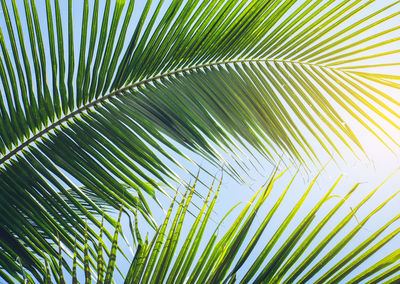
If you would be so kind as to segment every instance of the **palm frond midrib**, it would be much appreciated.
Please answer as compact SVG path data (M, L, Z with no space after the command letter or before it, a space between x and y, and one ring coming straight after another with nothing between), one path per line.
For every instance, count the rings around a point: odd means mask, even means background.
M206 68L212 66L219 66L228 64L258 62L282 62L313 66L330 69L337 70L336 68L328 67L323 65L306 62L288 60L263 58L264 59L241 59L217 62L214 62L197 65L171 71L158 75L144 79L140 81L117 89L93 101L87 103L57 120L42 130L18 145L7 154L0 159L0 166L9 161L29 145L34 142L37 141L46 134L60 126L62 124L90 109L98 105L107 101L112 98L121 94L125 91L134 89L149 83L178 74Z

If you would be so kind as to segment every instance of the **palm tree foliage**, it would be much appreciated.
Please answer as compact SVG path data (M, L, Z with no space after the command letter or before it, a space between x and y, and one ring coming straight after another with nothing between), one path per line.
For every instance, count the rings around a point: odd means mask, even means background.
M243 283L304 283L312 278L313 283L337 282L345 278L348 283L357 283L373 274L377 274L369 282L386 281L391 284L399 277L394 274L399 270L398 261L400 257L398 248L370 267L367 260L382 247L394 244L400 229L393 226L400 219L400 214L396 215L375 232L366 238L360 237L360 232L366 224L377 220L376 215L390 202L397 197L398 192L387 198L356 224L355 219L369 201L375 197L383 183L372 190L351 210L347 210L349 200L355 192L362 190L359 183L348 189L344 196L335 195L337 188L342 182L343 175L339 177L326 187L326 193L316 202L309 197L315 193L319 175L315 177L307 187L302 190L302 194L295 203L289 206L287 196L294 190L300 190L293 185L297 175L275 171L266 183L244 207L229 228L222 230L221 225L226 227L226 217L233 214L234 206L220 221L211 235L207 236L210 218L221 187L221 182L214 191L212 185L201 209L190 223L186 219L196 185L189 186L180 202L176 202L177 195L170 207L163 223L159 226L151 240L143 240L140 233L131 236L138 239L138 245L132 261L124 276L124 283L229 283L236 281ZM116 265L118 235L120 223L118 219L109 256L105 258L102 251L106 247L101 235L97 241L95 260L91 268L88 254L89 246L86 235L83 262L78 262L77 256L78 252L75 248L72 267L72 282L77 283L80 274L88 284L91 279L110 284ZM59 283L64 283L60 262L56 262L46 269L42 282L51 283L52 276ZM289 175L289 182L280 183L282 175ZM344 232L344 234L335 245L334 239ZM285 217L281 216L282 207L286 209ZM282 235L287 235L287 239L282 242ZM325 251L326 246L332 246L331 250ZM333 258L341 253L341 259ZM275 197L273 192L281 192ZM77 273L81 269L86 273ZM265 211L266 206L271 209Z
M94 243L98 238L95 228L102 227L97 217L103 214L102 206L106 204L116 209L122 205L127 212L138 212L156 229L146 198L156 199L156 192L163 191L158 182L170 185L181 180L169 165L181 167L177 157L190 158L188 153L198 153L217 166L226 159L224 153L230 153L240 165L240 149L257 150L274 163L283 152L303 164L318 163L317 151L324 151L334 157L344 145L354 152L362 148L357 136L342 117L346 115L354 118L384 143L394 139L376 120L376 115L398 128L389 116L400 118L395 109L400 104L384 91L386 87L398 88L398 75L380 74L379 67L396 66L399 62L376 63L376 59L385 58L400 52L392 46L400 39L395 36L399 28L392 22L399 18L399 1L389 2L374 11L367 10L375 1L284 1L217 1L175 0L168 3L147 1L143 9L135 9L135 1L41 1L42 9L33 1L1 0L3 20L0 31L0 76L1 80L0 169L0 245L2 249L0 264L8 273L17 276L22 272L15 258L37 278L44 274L43 257L58 257L57 249L52 245L61 241L66 248L84 250L86 219L93 225L87 228L87 239ZM117 222L108 214L104 214L105 220L116 227ZM112 235L104 229L105 236L112 241ZM228 171L237 175L232 163ZM360 18L356 15L366 11L366 15ZM81 14L74 13L79 5Z
M380 186L376 187L366 196L347 214L342 217L336 213L341 211L352 194L356 191L360 184L356 184L341 198L332 194L341 180L341 175L326 191L325 195L314 205L306 206L310 201L307 197L312 191L318 175L312 181L292 209L286 210L287 215L278 227L272 223L280 217L276 212L282 207L289 208L285 203L285 195L294 190L292 184L296 177L296 173L283 189L282 193L275 202L269 195L277 187L275 183L286 172L284 171L278 175L273 174L264 187L260 189L239 214L232 225L222 236L218 238L219 224L195 262L196 255L219 191L219 186L208 208L207 203L210 197L211 189L204 205L186 236L182 236L183 244L177 248L185 215L194 187L189 188L181 202L168 231L167 229L171 208L164 222L150 243L141 242L124 283L230 283L234 282L247 283L304 283L313 278L312 283L334 283L347 277L354 269L358 272L348 279L348 283L357 283L375 273L380 280L389 280L399 270L398 266L389 267L400 259L400 250L396 249L376 264L363 270L358 268L381 247L389 243L400 231L399 227L388 234L383 232L399 219L400 215L395 216L373 234L363 241L356 240L345 256L338 260L332 260L352 241L367 222L373 220L374 215L396 196L398 192L386 199L347 233L328 253L324 249L343 229L377 191ZM302 207L311 208L303 218L298 217ZM271 209L261 214L263 203L270 203ZM263 215L260 222L255 224L258 213ZM285 232L289 236L282 242L282 236ZM320 237L324 230L328 231L324 238ZM264 237L268 231L270 236L269 240ZM322 272L319 278L315 278L318 272ZM329 224L333 217L335 225ZM331 201L331 210L326 209ZM321 220L315 219L321 214ZM256 225L255 230L249 230ZM256 257L251 257L254 251ZM336 197L336 202L331 200ZM282 244L278 247L279 240ZM380 238L379 242L373 242Z

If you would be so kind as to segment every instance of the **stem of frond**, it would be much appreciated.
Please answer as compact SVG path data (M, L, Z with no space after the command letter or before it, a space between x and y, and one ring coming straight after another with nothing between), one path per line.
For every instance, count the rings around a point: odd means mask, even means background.
M36 134L24 142L4 156L0 160L0 166L11 159L18 153L33 142L70 119L75 117L79 115L85 111L101 103L106 101L111 98L119 95L125 91L133 89L150 82L156 81L160 79L172 76L177 74L182 73L193 70L202 69L211 66L217 66L229 64L239 63L262 62L283 62L307 65L317 66L330 69L335 69L330 67L318 65L310 63L300 62L288 60L268 59L245 59L241 60L233 60L220 62L216 62L193 66L169 72L134 83L114 91L95 100L83 106L60 119L41 131Z

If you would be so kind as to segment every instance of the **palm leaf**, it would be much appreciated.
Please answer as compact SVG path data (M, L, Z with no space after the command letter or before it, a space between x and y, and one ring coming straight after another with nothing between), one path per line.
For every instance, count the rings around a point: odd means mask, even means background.
M352 231L342 234L336 247L326 253L316 248L310 252L306 250L307 246L318 247L319 235L338 236L343 228L342 224L348 221L365 202L375 194L382 184L365 197L348 216L339 213L349 197L360 184L357 184L349 190L345 198L334 201L334 194L342 177L338 178L317 204L311 206L309 196L313 190L314 179L287 217L278 229L273 225L268 225L271 219L280 218L273 210L266 216L258 230L252 229L255 216L261 214L260 208L265 203L275 204L269 197L270 190L276 190L276 182L282 174L278 176L273 174L266 186L259 191L239 215L235 222L220 239L218 243L213 242L216 232L212 236L201 257L199 253L197 266L178 276L180 280L190 283L227 283L236 280L241 283L275 283L281 281L285 283L302 282L313 279L316 283L337 282L347 276L352 271L346 268L338 269L343 263L352 260L356 265L356 269L352 275L353 279L348 279L351 283L366 279L373 274L381 281L388 280L398 269L398 265L390 267L394 263L398 264L399 254L396 248L381 260L377 259L375 264L370 267L362 264L367 260L365 254L372 255L385 245L389 245L391 239L398 234L399 230L388 232L387 228L397 220L398 215L376 231L365 241L361 242L354 237L370 218L398 194L391 196L377 207L360 223L356 225ZM185 267L182 261L189 252L184 244L181 248L178 256L170 266L160 257L157 262L164 264L163 270L170 273L166 283L174 283L176 271ZM297 223L298 218L291 218L298 215L297 209L300 202L305 202L304 208L310 208L302 222L288 228L287 223ZM335 259L331 255L337 256L340 252L352 239L352 246L359 242L355 249L345 254L345 259ZM307 267L312 263L296 262L303 253L306 259L320 259L320 263L315 263L313 267ZM145 279L143 283L152 283L160 280L157 276L159 272L156 268L151 277ZM377 236L382 234L387 235L370 249L368 245L373 243ZM274 238L278 238L282 245L270 255L276 243ZM281 200L288 190L293 190L292 180L279 199ZM181 239L186 239L185 243L190 242L198 242L185 235L180 235ZM325 217L324 207L332 207L332 201L334 206L330 213ZM335 227L326 224L329 219L339 225ZM275 231L269 242L261 241ZM189 232L197 229L197 218ZM321 241L322 246L329 245L330 239ZM164 237L163 246L168 248L168 241ZM287 206L276 202L274 207ZM260 250L252 251L255 246L261 246ZM323 275L320 279L314 280L319 273ZM200 274L196 267L200 267L204 271ZM279 231L284 229L286 239ZM326 268L332 265L332 269L327 272ZM314 227L312 234L307 233ZM173 232L173 223L169 231ZM208 223L206 217L203 224ZM294 265L294 273L290 267ZM210 249L212 253L206 253ZM140 265L146 266L146 262ZM250 236L246 237L251 231Z
M1 214L1 247L8 252L0 255L1 266L14 275L21 273L12 263L15 257L14 241L27 248L30 255L43 251L57 258L57 251L50 245L57 243L56 231L64 244L72 251L74 240L71 236L77 233L77 244L84 244L85 217L97 227L101 226L96 216L103 213L98 198L117 210L122 203L127 211L139 211L156 228L144 198L154 198L159 181L169 185L180 180L167 164L171 162L181 168L177 156L188 158L189 153L197 152L216 166L227 159L223 152L229 152L240 164L240 150L251 152L255 149L274 163L282 152L302 164L318 163L317 152L324 151L334 157L343 144L356 154L363 146L343 117L349 115L389 146L391 134L376 123L373 114L388 120L387 112L397 112L392 107L381 112L361 96L358 91L384 106L388 97L380 87L398 88L398 74L382 74L378 71L364 73L361 66L380 65L369 61L387 57L396 58L397 51L388 45L399 40L395 35L399 1L388 2L372 13L367 11L373 1L217 1L172 1L168 4L147 2L143 10L134 8L134 1L77 2L45 1L41 7L32 1L1 0L3 20L0 26L0 94L0 152L0 205L7 213ZM27 256L30 271L41 274L45 267ZM94 244L98 238L96 231L88 228L88 237ZM373 39L384 35L391 38L376 44ZM117 222L106 213L104 219L115 226ZM239 175L230 164L227 170L233 175ZM124 183L137 192L127 192ZM82 191L82 187L91 191L91 197ZM363 12L368 14L360 19L356 16ZM111 240L111 234L105 230L104 234ZM80 8L82 15L74 14ZM32 239L26 239L27 230ZM85 207L78 201L85 200Z
M293 183L298 177L295 173L286 186L279 181L284 175L291 175L284 171L279 174L275 171L266 183L244 207L235 220L220 237L218 233L221 223L217 227L207 244L203 238L204 228L211 226L209 217L215 203L221 183L210 201L214 185L210 187L209 195L200 212L193 221L188 221L185 213L191 204L190 197L194 190L194 186L188 188L185 195L179 203L173 201L163 224L154 235L150 244L139 239L139 244L125 279L125 283L237 283L262 283L288 283L312 281L316 283L337 282L343 280L355 283L368 278L373 283L389 280L399 269L400 255L393 238L399 234L399 229L387 230L399 218L399 214L375 231L366 239L356 237L360 228L364 228L367 221L377 220L373 215L378 212L389 202L398 197L396 193L385 200L374 209L360 223L351 225L352 230L343 230L343 224L355 216L357 210L365 206L371 209L365 202L376 195L383 183L373 190L347 215L343 213L350 197L360 185L357 184L348 190L344 198L339 198L335 195L342 183L342 176L335 180L331 186L320 200L309 199L316 189L317 176L303 192L297 203L284 219L276 213L279 208L288 208L291 200L285 199L285 195L295 189ZM332 235L339 239L337 245L327 251L318 248L330 245ZM391 252L379 259L379 255L375 255L382 248L392 246ZM285 189L278 197L278 203L270 193L278 190L282 185ZM376 262L369 266L367 259L372 256ZM110 256L109 267L114 271L115 267L110 265L115 259ZM261 226L255 224L255 219L261 217ZM266 205L273 206L273 210L265 211ZM326 216L325 212L328 208L332 208ZM344 263L350 263L349 267L343 267ZM325 239L320 243L320 238L326 235ZM308 245L315 248L307 251ZM300 215L305 217L298 223ZM298 261L303 254L304 261ZM376 242L378 235L382 239ZM275 225L281 221L279 228ZM177 210L172 208L178 204ZM116 246L115 238L112 246ZM339 225L332 226L333 222ZM308 259L319 260L314 262ZM341 250L346 250L342 255Z

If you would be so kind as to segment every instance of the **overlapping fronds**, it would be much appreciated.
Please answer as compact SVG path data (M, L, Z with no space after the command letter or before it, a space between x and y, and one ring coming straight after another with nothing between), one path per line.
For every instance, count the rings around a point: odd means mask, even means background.
M315 204L306 198L312 193L318 175L309 185L292 209L288 211L285 219L275 213L285 204L285 196L294 189L292 184L296 176L295 174L286 187L281 189L282 194L276 202L269 194L277 189L276 182L284 173L272 176L265 187L260 189L239 214L232 225L222 236L218 236L219 225L207 243L203 243L204 251L198 250L200 243L204 241L203 234L219 191L208 206L208 199L187 234L181 234L181 227L176 225L182 223L185 216L179 209L174 217L174 221L169 225L172 216L168 216L149 246L147 242L136 256L126 279L125 283L306 283L337 283L345 278L347 283L357 283L363 279L387 280L397 272L400 259L399 249L394 245L391 253L381 258L375 258L376 263L370 266L365 262L383 247L395 243L392 239L398 239L399 229L394 226L400 215L396 215L386 223L382 223L376 231L370 233L368 239L357 239L358 234L388 202L397 197L398 192L385 200L375 208L371 208L371 212L356 224L351 221L376 193L382 184L374 189L347 214L340 213L347 207L348 200L360 185L355 185L341 198L334 194L343 176L337 179L330 188L326 188L326 194ZM267 211L260 210L265 202L272 208ZM176 246L180 239L183 243L177 252ZM185 208L188 202L184 200L179 204ZM262 216L261 221L254 224L257 216ZM283 219L281 224L276 226L276 219ZM305 207L309 211L301 212ZM302 219L297 216L304 213ZM344 230L346 225L352 228ZM329 245L330 250L324 250ZM340 254L341 258L334 258Z
M399 1L343 1L337 0L321 1L247 1L231 0L221 1L175 0L168 3L147 1L141 9L135 1L74 1L44 0L40 2L24 0L1 0L3 20L0 25L0 117L0 170L1 246L6 253L1 254L1 266L16 272L15 259L19 255L22 264L34 268L38 251L56 255L50 244L57 242L56 231L65 245L72 249L71 226L78 227L78 242L83 243L84 215L96 226L101 226L93 212L102 213L99 204L81 190L82 185L115 209L122 205L128 210L138 210L152 224L146 195L155 198L159 180L166 183L179 178L167 167L167 161L178 165L177 156L188 157L176 145L181 144L218 164L223 158L223 151L236 152L238 148L249 147L257 150L273 161L277 154L285 153L302 163L318 160L316 151L324 151L334 156L342 143L354 151L362 145L341 115L352 116L385 144L392 137L375 119L376 115L391 122L386 113L399 117L395 109L400 104L380 86L396 89L399 74L380 74L378 67L397 66ZM77 193L85 202L85 207L74 197ZM95 231L88 230L89 237L96 239ZM106 215L106 220L114 225L116 221ZM127 184L136 191L127 191L123 184ZM376 61L390 57L390 61L382 63ZM23 237L29 232L33 238Z
M296 201L287 198L291 191L300 189L293 185L297 175L292 176L287 185L280 183L279 178L289 174L284 171L279 174L274 173L267 182L244 207L234 220L230 227L224 221L223 235L221 225L227 215L232 215L235 207L226 214L212 234L207 234L207 228L213 224L210 218L222 184L215 189L211 185L209 193L203 205L192 221L186 221L187 213L195 187L190 185L179 203L173 200L163 223L156 231L151 241L142 239L138 232L138 246L123 283L307 283L308 279L314 283L337 283L342 280L352 284L367 279L372 283L390 281L399 269L400 254L398 248L394 245L399 238L400 229L394 225L399 221L400 215L393 214L392 218L381 224L376 231L369 232L367 238L358 236L365 235L365 226L377 219L375 215L381 211L386 204L398 198L397 193L384 200L375 208L370 208L368 201L376 195L381 185L369 192L352 210L348 210L348 201L361 184L356 184L342 197L336 195L342 176L327 185L326 192L320 200L310 198L315 190L318 176L303 190L302 194L294 205L288 206L288 202ZM106 262L101 253L97 254L93 267L80 263L81 270L85 270L85 284L91 278L108 284L114 271L118 233L118 223L114 235L111 252ZM366 206L372 212L356 223L355 218ZM59 265L55 262L52 277L58 281L62 272ZM381 256L380 249L391 246L393 251ZM105 247L100 237L96 251L101 252ZM289 208L284 219L279 213L282 208ZM282 193L277 196L270 194L277 191ZM79 278L75 271L73 281ZM271 207L269 211L264 210L266 206ZM73 265L77 266L76 256ZM375 263L368 261L371 257Z
M99 283L112 283L114 270L118 270L116 264L116 259L118 251L118 239L121 228L121 223L122 207L121 207L111 244L111 250L108 250L104 243L102 235L104 228L101 223L100 233L95 243L96 253L94 254L88 239L87 224L85 226L83 246L83 257L80 253L82 249L78 247L75 239L73 255L66 256L61 241L58 242L58 257L52 257L49 261L45 255L42 275L33 274L34 278L26 271L26 267L20 267L22 273L13 275L15 280L25 283L34 283L38 281L42 283L50 284L54 282L59 283L66 283L66 276L64 271L65 269L72 279L72 283L78 283L78 275L83 275L84 283L92 283L92 279ZM14 283L12 278L2 272L3 279L10 283ZM72 257L72 271L70 267ZM92 261L92 256L95 261Z

